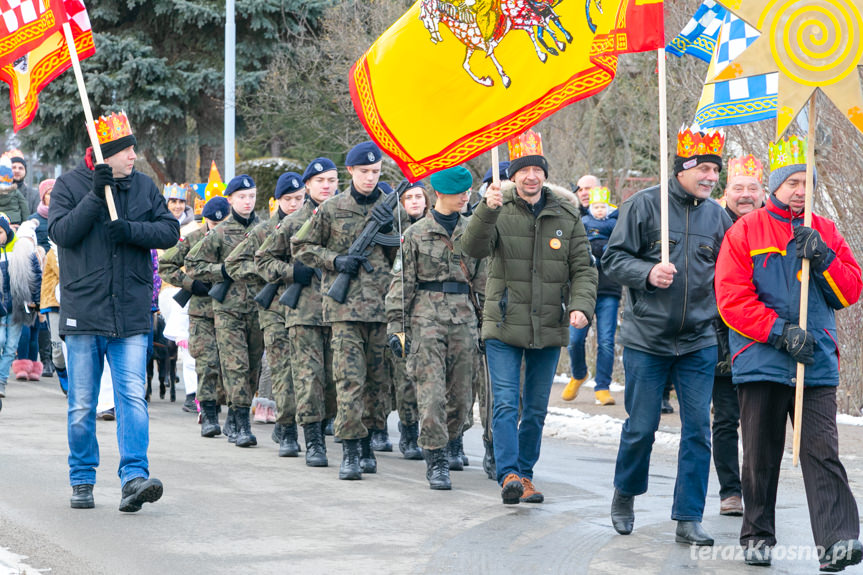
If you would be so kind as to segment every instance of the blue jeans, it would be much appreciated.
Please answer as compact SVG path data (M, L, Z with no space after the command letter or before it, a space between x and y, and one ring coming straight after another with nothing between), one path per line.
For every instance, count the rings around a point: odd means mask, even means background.
M485 342L493 397L492 431L498 483L502 482L507 475L514 473L524 478L532 479L534 466L539 458L543 428L552 384L560 353L559 346L540 349L529 349L511 346L498 340L490 339ZM523 393L520 393L520 378L522 359L525 363L525 378ZM522 410L519 419L519 406L521 402Z
M597 297L594 314L597 339L597 349L595 385L595 390L606 390L610 387L614 361L614 346L620 297L615 296L601 295ZM585 342L590 326L583 328L570 327L570 342L568 348L570 358L572 377L576 379L586 378L588 371L585 358Z
M38 335L39 325L38 322L32 326L28 325L22 325L17 347L17 359L22 359L34 361L39 361Z
M716 345L679 356L664 356L647 353L629 348L624 349L624 365L626 377L625 406L628 416L622 428L613 486L625 495L639 495L647 492L650 455L659 423L663 388L670 377L676 389L679 402L682 427L678 456L678 468L671 519L701 521L706 497L711 456L710 433L710 407L717 351Z
M0 317L0 391L5 391L7 380L12 362L14 360L21 332L21 325L12 323L10 316Z
M145 392L147 336L143 334L125 338L113 338L89 335L66 335L68 377L69 381L67 433L70 452L68 459L71 485L94 484L99 460L99 451L96 434L96 409L105 357L110 365L115 400L117 436L120 454L119 475L124 486L131 479L149 476L147 455L149 423Z

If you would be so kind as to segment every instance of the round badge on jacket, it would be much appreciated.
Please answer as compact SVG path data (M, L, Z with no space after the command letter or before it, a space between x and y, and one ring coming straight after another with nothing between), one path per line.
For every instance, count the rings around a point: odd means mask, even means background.
M561 242L560 240L556 238L552 238L549 242L551 249L557 250L561 248Z

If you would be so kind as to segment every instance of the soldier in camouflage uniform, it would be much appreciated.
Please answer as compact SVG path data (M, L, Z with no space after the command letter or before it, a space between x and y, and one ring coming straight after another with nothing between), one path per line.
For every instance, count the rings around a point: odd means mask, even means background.
M230 207L228 201L222 197L215 197L207 202L202 212L205 224L182 238L177 245L163 253L159 260L159 274L165 282L178 287L191 295L188 304L189 326L189 353L195 360L195 367L198 379L197 398L201 406L201 436L206 437L213 437L221 434L218 417L218 405L226 403L215 333L214 314L211 299L208 294L211 285L200 280L194 280L185 273L185 257L194 246L203 239L206 230L211 229L229 215Z
M394 268L392 284L386 298L388 345L397 356L407 352L407 368L417 386L420 426L419 442L427 463L427 476L431 489L451 489L448 448L460 437L470 408L475 359L478 352L477 311L479 305L470 283L481 271L482 261L466 256L461 249L461 238L467 225L460 211L469 199L472 177L466 168L460 166L432 174L431 183L438 200L429 215L409 228L404 236L402 269ZM406 337L402 326L409 323L412 340Z
M250 406L257 389L263 351L263 335L258 323L257 306L254 300L257 290L263 286L263 281L236 281L228 274L224 263L231 252L246 236L257 220L254 210L256 191L254 181L247 175L240 175L229 181L225 194L231 205L231 214L210 232L190 251L185 260L187 273L191 278L215 284L223 282L222 288L227 287L227 292L222 302L213 300L217 343L224 381L229 403L228 417L236 423L237 435L228 439L239 447L248 447L258 444L250 426Z
M268 307L258 309L259 324L263 331L264 345L273 383L273 394L277 408L277 418L271 438L279 445L279 457L297 457L300 450L297 440L296 405L292 377L289 342L282 305L278 301L285 286L280 285ZM274 194L278 206L276 214L265 222L259 223L231 253L225 261L227 274L238 281L259 282L264 276L260 274L255 262L255 253L268 237L272 236L279 222L288 215L297 211L303 204L305 192L300 175L293 172L286 172L279 177Z
M385 234L391 234L393 227L393 210L386 207L384 195L378 187L382 158L381 150L370 141L354 147L348 154L346 164L352 177L351 186L341 194L323 203L292 239L292 254L295 259L308 266L320 268L323 274L322 291L326 293L341 272L353 277L343 305L325 295L323 299L323 320L332 326L333 371L338 397L338 411L334 431L343 441L343 458L339 473L340 479L362 479L362 472L375 473L377 464L371 445L370 430L384 428L391 404L385 392L388 384L388 373L384 359L386 344L385 310L382 296L389 286L391 268L398 248L386 248L376 243L364 255L347 255L349 248L368 222L374 220ZM403 222L408 218L402 207L397 205Z
M338 189L338 177L335 163L325 158L315 158L306 169L303 177L308 195L302 208L281 222L273 234L268 237L255 256L259 271L270 282L280 281L300 292L294 307L283 306L297 402L296 419L303 428L306 447L306 464L311 467L328 467L323 427L336 415L336 395L332 372L331 328L323 322L321 285L316 273L320 272L291 259L290 238L310 218L317 207Z

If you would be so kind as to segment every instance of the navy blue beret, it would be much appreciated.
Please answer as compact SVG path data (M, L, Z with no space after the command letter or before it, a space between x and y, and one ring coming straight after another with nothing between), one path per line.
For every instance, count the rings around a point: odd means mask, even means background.
M220 196L216 196L209 200L205 205L201 213L202 217L214 221L221 221L229 215L230 211L230 205L227 199Z
M511 163L508 161L499 162L499 180L508 180L507 169ZM488 183L492 182L493 178L492 168L490 167L487 171L481 183Z
M345 165L349 167L353 166L368 165L374 164L381 161L383 154L379 147L372 141L366 141L354 146L348 153L346 158Z
M275 189L274 196L277 200L282 196L286 194L291 194L299 191L304 188L304 181L300 175L294 172L286 172L279 177Z
M313 159L306 168L302 176L303 183L307 181L311 178L319 174L333 170L338 170L334 162L328 158L322 157Z
M408 186L407 190L409 190L413 188L421 188L425 190L425 184L420 180L418 181L413 183Z
M229 196L236 191L241 191L255 188L256 186L254 180L249 176L245 174L237 175L228 183L224 193L225 196Z

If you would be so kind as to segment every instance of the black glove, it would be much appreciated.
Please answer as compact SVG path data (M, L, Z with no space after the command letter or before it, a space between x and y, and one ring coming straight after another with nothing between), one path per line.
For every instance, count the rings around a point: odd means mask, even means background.
M303 286L307 286L311 284L312 279L314 276L314 268L305 265L300 262L296 261L293 264L293 282Z
M221 269L221 274L225 282L232 282L233 280L229 275L226 270L225 264L223 263L222 262Z
M344 255L342 256L337 256L334 261L335 270L341 273L346 273L352 276L357 276L359 269L363 262L367 261L366 256L348 255Z
M393 227L393 222L394 218L392 209L388 208L385 204L379 203L374 206L371 211L371 218L375 221L380 224L379 232L384 234L392 232Z
M113 243L118 244L125 243L131 238L131 229L129 223L125 220L120 219L107 222L105 226L109 237Z
M102 163L95 166L93 180L93 191L97 197L105 201L105 185L109 186L113 189L115 185L112 168L107 164Z
M807 365L812 365L814 362L814 337L798 326L786 322L781 335L775 341L774 346L778 349L784 349L798 362Z
M410 353L410 337L405 334L394 334L389 334L387 342L388 345L395 356L401 358ZM399 335L404 335L404 351L402 348L402 344Z
M798 226L794 228L794 235L796 246L797 258L808 258L816 269L822 269L822 265L830 253L830 249L823 240L819 232L815 229L803 226Z
M191 289L192 294L196 296L207 297L209 291L212 287L212 285L199 280L194 280Z

